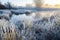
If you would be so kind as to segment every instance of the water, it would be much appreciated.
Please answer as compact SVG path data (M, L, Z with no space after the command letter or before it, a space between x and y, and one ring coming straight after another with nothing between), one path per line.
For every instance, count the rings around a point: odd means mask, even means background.
M11 18L9 15L10 18L8 20L4 17L8 17L6 16L1 18L0 21L0 40L60 40L60 11L56 10L58 11L45 11L35 12L28 15L24 14L20 15L20 14L18 15L12 14ZM9 11L8 13L10 13Z

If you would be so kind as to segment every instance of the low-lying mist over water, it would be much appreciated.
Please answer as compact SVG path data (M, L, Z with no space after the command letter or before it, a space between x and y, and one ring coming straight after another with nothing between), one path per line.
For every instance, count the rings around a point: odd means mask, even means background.
M25 14L26 13L15 15L17 14L15 14L10 11L4 11L6 12L2 11L4 12L0 12L0 40L60 40L60 11L42 11L33 13Z

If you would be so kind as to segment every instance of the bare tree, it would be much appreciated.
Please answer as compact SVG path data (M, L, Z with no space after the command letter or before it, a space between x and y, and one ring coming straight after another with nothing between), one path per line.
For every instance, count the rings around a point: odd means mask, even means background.
M5 6L9 9L13 8L12 7L11 3L10 2L6 2L8 3L5 3Z
M1 0L0 3L1 5Z
M43 0L34 0L36 7L41 7L43 3Z

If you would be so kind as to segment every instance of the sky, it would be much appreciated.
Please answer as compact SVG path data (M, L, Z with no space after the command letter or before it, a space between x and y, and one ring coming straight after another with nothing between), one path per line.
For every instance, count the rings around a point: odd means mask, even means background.
M27 4L34 4L33 0L0 0L2 3L5 3L9 1L10 2L12 3L10 4L16 4L14 5L20 6L22 5L25 6L25 4L29 3Z
M60 0L43 0L45 1L44 4L46 4L53 5L60 4Z
M2 3L5 3L9 1L10 2L15 5L20 6L24 6L28 3L29 4L34 4L34 0L0 0ZM44 4L55 5L56 4L60 4L60 0L44 0Z

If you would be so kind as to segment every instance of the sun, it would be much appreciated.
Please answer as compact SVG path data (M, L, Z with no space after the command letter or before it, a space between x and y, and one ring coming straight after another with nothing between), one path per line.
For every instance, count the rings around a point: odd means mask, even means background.
M60 0L44 0L44 4L54 5L59 4L60 4Z

